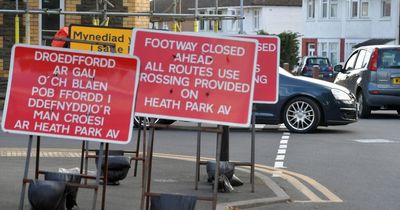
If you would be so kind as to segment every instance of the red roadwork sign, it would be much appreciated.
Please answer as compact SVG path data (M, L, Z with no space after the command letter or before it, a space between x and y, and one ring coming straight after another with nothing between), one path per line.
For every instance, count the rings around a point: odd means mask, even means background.
M115 55L110 55L66 49L25 45L14 45L12 52L10 70L2 127L4 131L14 133L66 138L80 140L86 140L110 143L126 144L130 141L132 133L132 123L135 97L137 88L139 71L139 60L133 56Z
M133 29L131 53L137 56L141 59L141 72L139 78L138 96L136 104L136 115L169 119L211 123L215 124L235 126L246 126L250 124L251 107L253 96L255 71L257 55L257 41L252 39L246 39L230 37L208 37L190 34Z
M275 36L249 35L240 35L236 37L250 38L258 40L258 47L257 45L258 57L256 70L255 83L254 97L253 99L254 103L268 103L270 104L277 103L278 99L279 83L279 75L278 71L279 67L280 47L280 41L279 37Z

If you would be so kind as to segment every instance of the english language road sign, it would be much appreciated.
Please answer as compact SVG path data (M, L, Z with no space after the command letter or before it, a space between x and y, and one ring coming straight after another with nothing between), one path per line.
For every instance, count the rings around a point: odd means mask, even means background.
M251 35L238 35L237 37L256 39L258 42L257 50L258 52L258 58L256 70L255 84L254 97L253 99L254 103L264 103L273 104L278 102L279 92L279 75L278 71L279 67L280 49L280 40L278 36Z
M139 79L138 96L136 104L136 115L169 119L192 121L234 126L248 126L250 122L251 106L253 98L254 82L257 54L257 40L217 36L205 36L190 34L138 29L133 29L131 54L138 56L141 61L141 71Z
M45 47L26 45L15 45L12 51L9 78L4 111L2 121L2 127L4 131L13 133L45 136L123 144L129 143L132 133L132 123L135 98L137 89L139 70L139 60L135 57L124 55L113 55L58 48Z

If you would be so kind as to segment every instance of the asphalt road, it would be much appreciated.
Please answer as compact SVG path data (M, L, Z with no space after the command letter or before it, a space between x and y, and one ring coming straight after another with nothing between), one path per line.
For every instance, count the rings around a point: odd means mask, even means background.
M337 195L343 201L337 202L320 202L310 200L280 177L275 177L276 182L292 197L292 202L273 204L256 209L266 209L283 210L293 209L300 210L304 209L373 210L381 209L394 210L400 209L400 204L398 200L400 192L400 138L398 132L400 128L399 117L395 112L380 111L373 114L371 119L362 119L356 123L344 126L322 127L317 132L310 134L293 134L278 126L268 126L262 129L258 129L256 133L256 163L272 167L277 164L287 170L301 174L315 180ZM196 154L196 132L161 129L156 131L155 136L156 140L154 149L156 153L178 154L192 156ZM245 161L250 161L250 140L251 136L247 129L231 129L230 138L230 160ZM28 136L0 133L0 147L26 147ZM202 133L202 140L201 155L207 157L215 157L216 135L211 133ZM80 148L80 141L52 139L44 138L42 147L53 148ZM135 142L131 142L128 146L112 145L111 149L122 148L132 150ZM304 184L320 197L324 196L306 183ZM99 145L92 142L92 146Z

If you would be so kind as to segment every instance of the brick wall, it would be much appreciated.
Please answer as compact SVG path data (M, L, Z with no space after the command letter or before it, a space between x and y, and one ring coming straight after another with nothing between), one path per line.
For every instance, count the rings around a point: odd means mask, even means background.
M147 0L137 0L133 2L131 1L133 0L124 0L124 5L128 7L129 8L129 12L149 12L150 10L150 2ZM146 28L150 27L149 26L149 17L128 17L124 19L124 26L127 27Z
M38 44L39 42L39 15L35 14L30 14L30 43L33 44ZM39 1L37 0L29 0L27 5L29 9L39 9ZM24 15L25 18L28 16Z
M65 25L67 26L71 24L80 24L81 22L81 16L77 15L66 15L65 18ZM65 10L68 11L77 11L77 5L79 5L81 4L81 0L68 0L67 2L66 0Z

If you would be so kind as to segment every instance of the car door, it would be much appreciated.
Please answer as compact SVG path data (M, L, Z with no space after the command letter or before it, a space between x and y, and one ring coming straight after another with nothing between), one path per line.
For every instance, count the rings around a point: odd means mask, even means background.
M356 73L354 70L355 70L355 66L357 59L357 57L360 51L358 50L352 53L346 62L342 70L337 76L335 80L335 83L339 85L343 86L347 88L354 93L355 89L354 88L354 80Z

